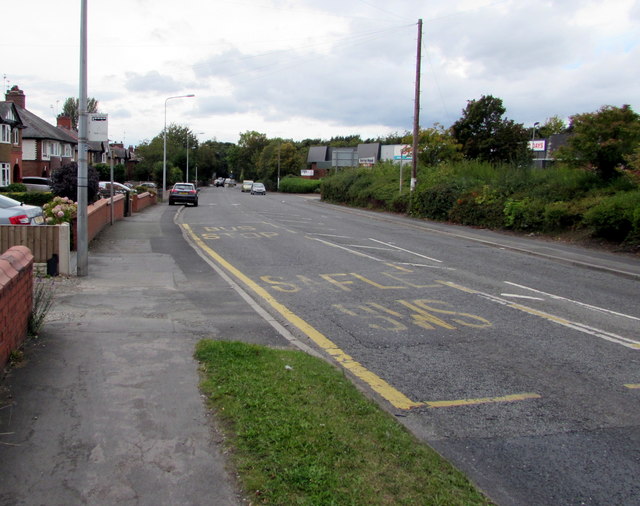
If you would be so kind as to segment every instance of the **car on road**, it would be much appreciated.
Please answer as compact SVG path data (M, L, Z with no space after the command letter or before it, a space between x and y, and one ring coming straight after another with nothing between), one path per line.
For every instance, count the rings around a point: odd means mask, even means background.
M192 204L194 207L198 207L198 191L193 183L175 183L169 194L169 205L173 205L177 203Z
M236 185L236 180L232 178L226 178L224 181L224 186L227 187L235 187Z
M251 187L250 194L253 195L257 194L266 195L266 189L263 183L258 182L254 182Z
M214 185L216 187L224 187L225 182L225 178L220 177L216 179L215 178Z
M23 177L21 182L27 187L27 191L31 191L46 192L51 191L51 179L44 177L38 177L26 176L28 177Z
M251 191L251 187L253 183L253 180L244 180L242 184L241 191L244 192L249 192Z
M28 205L0 194L0 225L43 225L45 221L42 208L38 206Z

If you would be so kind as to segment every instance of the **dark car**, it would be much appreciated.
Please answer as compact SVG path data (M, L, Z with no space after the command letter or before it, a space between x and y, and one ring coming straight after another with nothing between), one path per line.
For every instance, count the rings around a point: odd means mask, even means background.
M176 183L170 191L169 196L169 205L173 205L177 203L191 204L196 207L198 206L198 192L194 184L190 183Z

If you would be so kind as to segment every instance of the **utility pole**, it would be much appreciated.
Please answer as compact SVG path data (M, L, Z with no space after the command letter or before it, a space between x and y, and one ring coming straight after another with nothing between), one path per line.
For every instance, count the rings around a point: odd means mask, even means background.
M88 123L87 100L87 0L81 0L80 58L79 111L78 152L77 199L77 276L83 277L88 275L88 185Z
M415 88L414 111L413 138L412 153L412 173L410 187L410 191L413 192L416 186L417 180L418 145L419 127L420 97L420 81L421 59L422 31L422 19L418 19L418 26L417 48L416 69Z

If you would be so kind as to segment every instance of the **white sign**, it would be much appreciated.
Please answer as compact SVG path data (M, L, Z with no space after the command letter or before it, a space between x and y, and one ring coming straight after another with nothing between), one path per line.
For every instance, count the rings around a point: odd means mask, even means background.
M301 176L314 176L314 170L310 169L311 170L308 170L304 169L306 170L301 170Z
M359 158L357 162L361 165L371 165L375 164L375 157L367 157L363 158Z
M533 151L545 151L546 149L546 141L544 140L534 140L528 142L529 149Z
M88 131L87 133L88 141L108 142L108 114L93 113L89 113L88 118Z

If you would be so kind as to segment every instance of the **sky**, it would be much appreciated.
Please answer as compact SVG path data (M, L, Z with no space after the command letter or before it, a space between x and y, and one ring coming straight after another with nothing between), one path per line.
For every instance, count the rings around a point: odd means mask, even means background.
M423 129L438 124L448 127L461 117L467 102L489 95L502 99L506 117L529 127L555 116L568 120L572 115L627 104L640 113L640 0L206 0L88 0L88 95L99 101L99 112L109 114L109 140L135 146L162 133L165 122L189 128L200 142L213 139L237 143L241 132L258 131L268 137L299 140L358 134L364 139L411 131L413 123L418 29L418 19L423 20L420 90L420 124ZM4 90L16 85L25 92L27 109L53 124L66 98L79 96L80 14L81 1L22 0L11 4L11 22L4 22L0 50L0 72ZM194 93L194 98L170 98Z

